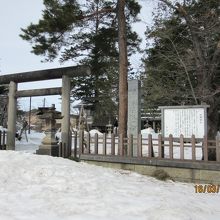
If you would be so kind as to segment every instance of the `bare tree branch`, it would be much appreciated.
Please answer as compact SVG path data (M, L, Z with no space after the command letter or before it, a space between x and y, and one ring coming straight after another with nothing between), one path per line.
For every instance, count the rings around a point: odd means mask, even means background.
M187 78L187 79L189 83L193 98L194 98L195 102L195 104L198 104L198 102L196 98L193 86L190 78L189 73L185 64L178 51L173 41L168 37L167 37L168 39L171 43L176 53L176 56L177 54L179 60L185 71Z
M220 50L220 39L217 44L216 49L213 56L210 67L210 75L212 78L214 74L216 69L218 66L219 61L217 60L219 60Z

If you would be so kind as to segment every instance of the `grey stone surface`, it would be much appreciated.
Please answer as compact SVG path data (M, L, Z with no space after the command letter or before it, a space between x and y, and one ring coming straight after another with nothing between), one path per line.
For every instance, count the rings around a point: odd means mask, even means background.
M8 95L0 95L0 104L1 102L0 107L0 126L2 126L6 128L7 126L7 111L8 99Z
M218 163L201 162L179 161L164 160L141 158L129 158L117 156L85 155L81 155L80 160L86 162L90 164L98 165L111 168L120 169L130 170L145 175L154 176L154 171L158 169L163 170L174 180L177 181L186 182L203 183L216 184L220 184L220 164Z
M36 151L36 154L42 155L46 155L57 156L58 158L59 154L59 148L56 144L55 146L49 146L51 147L46 149L41 148Z
M70 78L67 76L63 75L62 80L62 117L61 134L62 143L64 146L64 143L67 147L71 147L71 143L69 138L70 134ZM67 156L71 156L69 155L64 155Z
M55 110L55 105L51 105L53 106L49 108L47 107L40 107L39 110L38 114L40 119L44 119L46 123L44 130L45 130L45 135L47 135L43 138L42 143L39 147L39 148L36 152L37 154L41 154L45 155L45 154L54 156L58 156L58 151L59 149L58 142L55 137L56 129L55 127L56 123L56 119L58 119L62 118L60 113L56 111Z
M17 90L17 83L11 81L9 85L9 92L8 97L9 95L8 112L8 123L7 140L7 145L6 149L9 150L15 150L15 142L16 124L16 118L17 104L17 100L15 95Z
M138 80L129 80L128 83L128 135L131 134L133 134L134 138L137 138L141 130L141 102L140 85L140 81ZM137 156L137 146L135 143L133 146L133 155L136 156Z

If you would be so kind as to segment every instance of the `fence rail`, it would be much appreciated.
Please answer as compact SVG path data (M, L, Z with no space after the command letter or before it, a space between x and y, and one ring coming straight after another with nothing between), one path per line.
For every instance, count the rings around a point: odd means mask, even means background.
M117 138L114 134L108 135L105 134L101 135L96 134L92 136L88 133L85 136L82 131L79 135L79 140L78 144L79 150L79 154L92 155L104 155L119 156L141 158L147 158L175 160L186 161L199 161L203 162L212 161L220 162L220 138L218 135L215 140L208 140L206 136L203 138L197 138L193 134L191 138L185 138L181 134L179 138L175 138L171 135L168 137L164 137L160 134L156 137L150 134L144 135L139 134L136 138L132 135L130 135L126 138L122 138L120 134ZM76 152L76 146L74 151Z

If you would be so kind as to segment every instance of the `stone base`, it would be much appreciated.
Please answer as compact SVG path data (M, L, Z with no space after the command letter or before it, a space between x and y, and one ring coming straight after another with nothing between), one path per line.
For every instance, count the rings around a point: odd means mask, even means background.
M49 147L51 148L46 147L48 148L43 147L43 146L42 144L38 150L36 150L36 154L43 155L47 155L54 156L58 157L59 155L59 147L58 145L52 146Z

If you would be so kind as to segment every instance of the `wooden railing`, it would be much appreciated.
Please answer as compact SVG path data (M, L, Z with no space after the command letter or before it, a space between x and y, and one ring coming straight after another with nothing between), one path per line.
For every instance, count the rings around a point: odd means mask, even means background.
M153 158L173 160L200 161L205 161L205 162L213 160L219 162L220 162L220 138L218 135L215 140L208 140L207 137L202 138L196 138L193 134L191 138L185 138L182 134L179 138L175 138L171 135L168 137L163 137L160 133L157 137L153 137L151 134L145 135L139 134L137 138L130 134L127 138L122 139L120 134L117 138L114 134L108 135L104 134L99 136L100 135L96 134L92 137L88 132L85 136L82 132L79 135L79 140L78 144L79 150L79 154L103 155L122 156L128 157L147 158ZM211 159L210 154L213 154ZM75 151L76 153L76 146Z
M0 150L5 150L6 148L6 135L7 135L6 131L0 131Z

